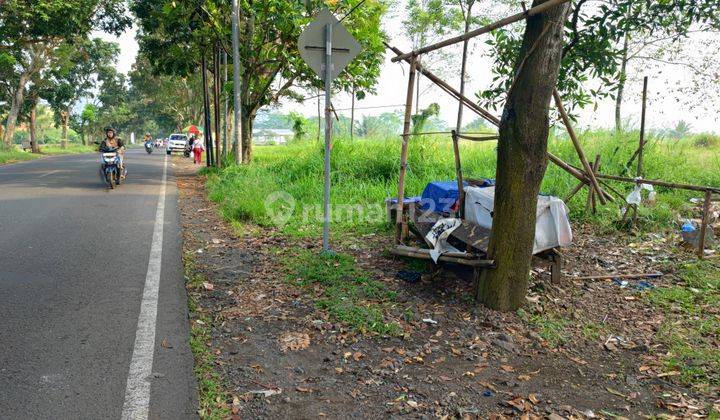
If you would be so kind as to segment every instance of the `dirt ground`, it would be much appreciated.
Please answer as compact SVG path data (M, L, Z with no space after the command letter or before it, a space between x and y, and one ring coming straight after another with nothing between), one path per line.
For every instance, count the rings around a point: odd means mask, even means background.
M536 268L526 308L516 313L500 313L472 304L470 282L449 271L432 279L428 274L415 284L395 278L398 271L408 269L407 264L384 253L390 241L386 235L372 235L335 244L340 251L354 255L360 267L398 293L394 303L385 314L402 326L404 335L391 338L352 332L315 307L312 294L291 284L278 266L278 250L304 248L319 251L319 240L287 239L268 229L240 235L217 215L216 205L207 200L202 179L184 162L176 164L185 252L195 257L196 268L209 284L191 292L200 312L213 318L210 347L216 356L216 367L229 394L227 404L235 418L436 418L640 418L661 415L680 418L707 415L709 405L720 406L717 398L678 386L660 368L657 356L666 350L653 337L664 315L643 302L636 280L623 287L612 280L578 281L572 277L616 271L649 272L657 270L658 263L673 258L660 237L656 242L635 244L629 239L593 236L589 228L575 225L575 245L565 250L565 281L558 285L551 284L548 270ZM558 343L552 339L554 324L566 325ZM675 280L671 272L652 281L655 285Z

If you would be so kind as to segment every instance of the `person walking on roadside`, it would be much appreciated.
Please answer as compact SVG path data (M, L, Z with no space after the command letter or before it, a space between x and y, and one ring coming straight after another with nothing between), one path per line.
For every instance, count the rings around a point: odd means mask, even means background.
M192 149L194 157L194 160L195 164L202 164L202 154L205 149L205 147L202 140L198 139L195 139L192 145Z

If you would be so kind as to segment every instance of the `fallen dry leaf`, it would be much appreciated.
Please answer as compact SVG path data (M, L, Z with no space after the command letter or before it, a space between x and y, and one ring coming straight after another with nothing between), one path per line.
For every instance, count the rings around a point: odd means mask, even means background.
M513 367L509 365L500 365L500 369L506 372L513 372L515 371L514 367Z
M310 341L309 335L307 333L293 332L287 331L282 334L278 340L281 348L284 353L289 350L296 351L302 350L309 347Z

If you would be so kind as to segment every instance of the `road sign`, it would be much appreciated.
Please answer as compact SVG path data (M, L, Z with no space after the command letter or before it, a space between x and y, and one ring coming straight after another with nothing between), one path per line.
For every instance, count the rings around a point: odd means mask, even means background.
M329 241L330 209L330 157L332 128L331 107L331 83L360 51L360 45L347 31L329 10L323 9L301 34L298 43L300 55L317 75L323 78L325 90L325 123L324 182L324 214L323 237L323 252L330 251Z
M331 57L332 64L330 74L332 82L360 51L362 47L328 9L323 9L305 29L301 34L298 43L299 53L303 59L319 77L325 79L325 29L327 25L332 25L331 48L332 52Z

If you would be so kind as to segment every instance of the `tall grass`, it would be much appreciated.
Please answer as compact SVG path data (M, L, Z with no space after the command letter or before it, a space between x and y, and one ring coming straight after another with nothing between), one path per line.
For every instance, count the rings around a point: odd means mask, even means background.
M253 164L229 168L210 174L209 185L210 198L221 203L224 216L231 220L252 222L265 226L274 224L266 209L266 200L271 193L281 190L295 199L295 211L282 229L285 233L302 235L316 233L321 223L320 215L323 192L323 145L315 140L281 146L256 146ZM400 140L349 139L342 138L334 140L331 163L331 204L336 205L351 204L369 207L381 214L384 210L384 199L397 196ZM645 149L644 160L644 174L646 178L658 178L670 181L720 186L720 149L716 147L695 147L691 141L669 141L650 138ZM454 160L450 138L416 137L410 142L408 174L406 181L406 196L420 195L428 181L455 179ZM625 164L637 146L637 133L615 134L603 131L588 131L580 136L589 161L597 154L602 155L601 170L606 173L621 174L626 173ZM688 198L698 195L688 192L658 188L658 201L653 207L641 208L640 215L645 225L656 229L661 228L675 229L676 215L689 210ZM496 165L496 142L461 142L461 157L464 176L468 178L494 178ZM585 190L569 203L572 218L611 227L611 221L618 218L619 204L600 206L597 216L585 212ZM540 190L544 193L564 198L577 183L577 179L550 163ZM388 228L382 217L341 217L333 222L336 228L368 232ZM563 137L551 137L548 149L571 164L580 165L577 155L570 141ZM632 185L614 183L615 188L626 194L632 189ZM634 165L627 174L634 176Z

